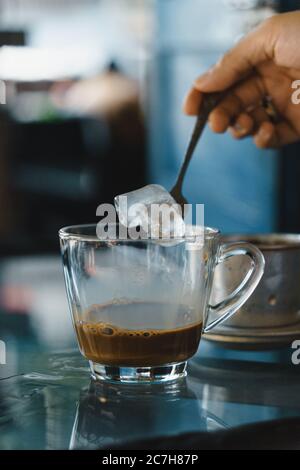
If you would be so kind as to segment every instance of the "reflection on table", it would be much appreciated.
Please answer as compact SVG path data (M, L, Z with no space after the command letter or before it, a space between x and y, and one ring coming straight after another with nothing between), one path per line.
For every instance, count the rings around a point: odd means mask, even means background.
M291 364L292 350L288 348L272 352L244 352L225 350L202 340L197 356L189 362L187 379L163 385L141 386L118 385L91 382L87 361L78 353L66 301L60 258L54 257L28 257L3 260L0 265L0 339L5 340L7 353L6 364L0 366L0 449L88 449L102 448L137 439L173 435L186 432L201 431L207 432L234 427L243 424L300 415L299 395L300 391L300 378L297 366Z
M56 354L35 355L31 360L31 367L25 374L1 380L0 385L1 404L0 409L0 449L67 449L84 449L107 448L120 443L142 438L173 435L185 432L202 431L208 432L253 422L300 415L299 395L300 391L300 380L291 365L198 358L190 361L188 377L180 381L163 385L142 386L122 385L91 382L86 362L77 351L69 351Z

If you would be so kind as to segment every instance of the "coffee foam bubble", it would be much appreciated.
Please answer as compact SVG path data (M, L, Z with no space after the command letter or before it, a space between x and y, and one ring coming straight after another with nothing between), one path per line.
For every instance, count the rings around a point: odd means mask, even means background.
M81 321L80 324L85 332L91 334L98 336L113 336L136 337L141 337L146 338L160 334L157 330L138 330L122 329L117 327L113 325L102 322L94 323L88 323Z

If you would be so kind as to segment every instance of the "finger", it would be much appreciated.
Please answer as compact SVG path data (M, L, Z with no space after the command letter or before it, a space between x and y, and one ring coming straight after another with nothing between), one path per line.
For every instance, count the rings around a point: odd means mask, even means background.
M264 122L257 133L254 137L255 144L260 148L277 148L296 142L299 138L298 134L288 122L282 122L276 125L270 122L268 123Z
M260 106L253 109L247 113L243 113L238 117L233 126L229 129L233 137L238 139L257 134L261 126L265 122L270 122L269 116L264 107Z
M241 84L234 88L210 115L210 122L212 130L216 132L225 132L230 125L231 124L236 121L237 117L242 113L246 111L250 108L256 107L260 105L265 94L264 86L258 76L254 76L248 79Z
M245 37L234 47L222 57L220 61L207 73L199 77L195 82L195 87L201 91L206 92L222 91L234 85L250 73L256 66L273 57L274 53L274 47L275 41L271 34L272 28L268 28L270 20L261 25L256 29Z
M264 84L259 75L254 75L240 84L235 87L232 92L238 99L242 105L243 109L246 109L256 107L261 104L267 92L265 88Z
M251 111L249 113L253 120L253 125L252 134L255 135L259 130L262 124L266 122L271 122L270 118L265 109L261 106L259 106Z
M278 142L275 127L271 122L263 122L254 136L254 140L255 144L258 148L274 148L278 146Z
M258 76L254 76L233 89L232 91L211 114L210 119L212 129L216 132L225 132L232 122L234 122L241 113L260 104L265 94L265 90L260 78Z
M183 109L184 113L188 115L198 115L202 101L202 95L199 91L194 88L192 88L189 92L185 99Z
M262 100L266 93L264 85L261 79L257 74L252 76L234 88L228 95L211 114L210 119L212 129L216 132L225 132L230 124L231 121L235 120L240 113L250 107L256 106L261 103ZM203 94L193 88L189 93L186 99L184 109L185 112L190 115L197 115L201 105Z
M243 113L238 116L238 117L234 125L229 128L229 131L234 139L241 139L251 135L254 127L254 120L249 114Z
M231 122L231 118L227 108L225 107L227 106L222 106L217 109L210 114L208 121L210 127L213 132L218 133L225 133L229 127Z

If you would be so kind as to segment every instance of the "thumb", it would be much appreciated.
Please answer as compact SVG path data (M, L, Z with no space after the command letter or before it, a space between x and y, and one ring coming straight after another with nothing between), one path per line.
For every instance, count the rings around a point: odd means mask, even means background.
M258 28L243 38L239 43L223 56L217 64L208 72L196 79L194 86L197 90L204 92L213 92L225 90L234 85L251 73L254 67L264 62L273 58L274 54L274 50L275 38L273 38L274 28L270 25L272 18L265 22Z

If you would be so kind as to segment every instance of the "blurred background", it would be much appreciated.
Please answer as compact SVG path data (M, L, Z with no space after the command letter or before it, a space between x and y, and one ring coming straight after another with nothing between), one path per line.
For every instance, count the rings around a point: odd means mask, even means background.
M283 7L296 7L299 2L252 0L185 0L27 0L0 0L0 78L6 85L6 104L0 105L1 121L0 134L0 252L25 253L57 251L57 230L63 225L96 221L96 208L100 203L112 201L115 195L155 181L170 189L175 180L193 124L193 119L182 115L183 99L193 79L212 64L246 32ZM299 203L299 196L293 194L293 180L298 178L294 167L290 170L287 159L276 153L257 150L251 141L235 142L228 136L216 136L207 130L192 164L186 183L185 192L190 202L206 204L206 225L219 227L223 232L266 232L297 230L299 223L294 221L292 206Z
M297 7L298 2L263 0L185 0L32 0L0 0L0 79L4 81L6 89L6 104L0 105L1 121L0 134L0 252L27 253L57 251L57 231L63 225L96 221L96 208L100 203L112 201L114 196L152 181L171 189L183 156L194 120L182 114L182 101L193 79L217 60L219 56L243 35L267 17L282 9ZM298 230L299 222L294 220L293 206L299 204L299 195L293 193L293 179L298 193L297 176L293 164L290 172L289 160L276 153L257 150L251 141L235 142L228 136L216 136L207 130L192 164L186 183L185 192L190 202L206 204L206 225L219 227L223 232L266 232Z
M148 183L158 183L170 189L175 180L194 122L193 118L183 116L182 109L183 99L194 78L210 66L245 33L275 12L300 8L298 0L116 0L0 0L0 86L5 89L5 103L0 105L0 337L11 338L11 346L16 335L27 335L38 344L60 345L73 344L74 338L68 315L60 263L57 231L64 225L97 221L96 210L98 204L112 202L114 195L138 188ZM205 224L220 228L224 233L271 232L298 232L300 228L299 145L291 146L279 152L257 150L251 141L236 142L227 136L215 136L207 129L195 156L186 180L185 193L191 203L205 203Z

